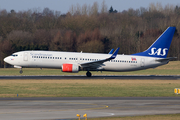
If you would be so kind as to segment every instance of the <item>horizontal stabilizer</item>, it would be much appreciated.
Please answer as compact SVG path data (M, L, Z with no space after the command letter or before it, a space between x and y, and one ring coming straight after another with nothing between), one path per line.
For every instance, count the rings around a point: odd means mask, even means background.
M177 57L171 57L167 58L158 59L155 61L162 62L167 61L171 61L177 59Z

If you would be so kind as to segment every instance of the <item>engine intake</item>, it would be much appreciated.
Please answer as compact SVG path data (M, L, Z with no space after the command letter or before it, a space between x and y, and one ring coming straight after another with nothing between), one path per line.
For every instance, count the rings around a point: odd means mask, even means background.
M74 64L63 64L62 67L62 72L71 72L75 73L79 72L79 66Z

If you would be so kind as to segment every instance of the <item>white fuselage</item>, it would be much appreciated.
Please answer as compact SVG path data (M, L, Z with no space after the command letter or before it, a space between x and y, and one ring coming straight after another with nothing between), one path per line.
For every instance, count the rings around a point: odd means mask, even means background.
M5 58L4 61L16 67L20 66L21 67L41 68L54 68L61 69L63 64L69 63L70 64L75 64L80 66L81 63L87 63L93 61L97 61L103 59L110 58L111 54L88 53L70 52L66 52L46 51L23 51L21 52L17 52L12 55ZM158 58L152 57L148 57L129 55L117 55L117 57L116 58L109 61L104 62L103 64L99 66L95 69L91 68L88 69L88 71L99 71L129 71L140 70L150 68L154 68L161 65L167 64L170 61L159 62L155 60L160 59ZM81 68L80 70L86 70L82 68Z

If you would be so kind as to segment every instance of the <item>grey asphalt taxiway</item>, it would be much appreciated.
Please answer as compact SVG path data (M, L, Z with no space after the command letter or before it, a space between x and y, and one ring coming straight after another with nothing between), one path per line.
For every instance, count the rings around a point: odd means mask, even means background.
M120 79L118 80L125 79L149 79L154 80L152 79L165 80L180 80L180 76L178 75L104 75L106 76L102 75L95 75L91 77L86 77L85 75L79 76L78 75L72 76L67 76L69 75L63 76L45 76L47 75L43 76L27 76L21 75L23 76L0 76L0 79L25 79L23 80L28 79L60 79L58 80L63 79Z
M168 114L175 114L180 113L180 98L178 97L128 97L124 98L118 97L85 97L81 98L72 97L68 98L0 98L0 119L5 120L48 120L57 119L55 120L64 119L77 119L76 114L80 114L82 119L84 114L87 114L88 118L95 117L102 117L125 116L130 116L145 115Z

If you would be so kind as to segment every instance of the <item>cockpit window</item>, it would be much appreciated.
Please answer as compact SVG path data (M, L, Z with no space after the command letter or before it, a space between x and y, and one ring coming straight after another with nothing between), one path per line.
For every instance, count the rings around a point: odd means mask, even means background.
M12 54L11 56L15 57L19 56L17 54Z

